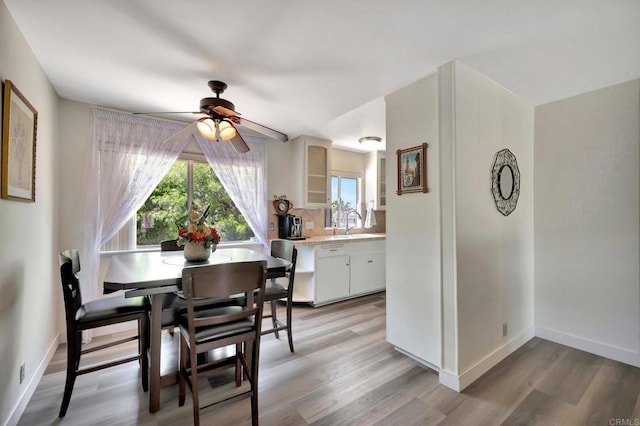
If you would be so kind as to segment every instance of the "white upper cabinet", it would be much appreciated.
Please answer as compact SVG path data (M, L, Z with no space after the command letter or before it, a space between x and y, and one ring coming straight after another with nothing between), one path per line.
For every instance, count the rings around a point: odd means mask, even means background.
M322 208L329 208L331 201L330 185L331 171L331 141L308 136L300 136L290 141L292 148L292 175L291 200L294 208L307 208L311 209Z

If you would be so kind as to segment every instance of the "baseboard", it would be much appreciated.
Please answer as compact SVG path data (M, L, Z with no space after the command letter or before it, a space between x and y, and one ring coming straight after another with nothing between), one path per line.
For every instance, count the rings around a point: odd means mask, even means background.
M460 376L456 375L456 374L442 368L439 372L439 383L457 392L461 392L460 385Z
M458 392L463 390L504 359L534 337L535 333L534 326L527 329L496 349L478 362L457 375L453 372L441 369L439 379L440 383Z
M535 329L535 336L544 339L597 355L627 364L636 367L640 367L640 353L631 351L631 350L588 339L568 333L544 327L537 327Z
M60 334L58 333L54 338L41 361L25 387L10 415L7 421L7 425L16 425L21 417L43 376L46 369L54 355L59 345Z

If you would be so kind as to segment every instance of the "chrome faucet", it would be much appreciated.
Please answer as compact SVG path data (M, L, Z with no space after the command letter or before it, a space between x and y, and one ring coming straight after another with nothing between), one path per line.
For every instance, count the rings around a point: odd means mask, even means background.
M355 226L351 228L349 226L349 217L353 212L358 218L362 219L361 215L355 210L351 210L346 214L345 218L346 226L345 235L348 235L350 230L354 228Z

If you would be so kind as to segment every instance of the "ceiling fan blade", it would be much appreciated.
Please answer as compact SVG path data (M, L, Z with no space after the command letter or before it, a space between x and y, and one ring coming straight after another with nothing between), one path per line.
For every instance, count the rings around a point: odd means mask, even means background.
M283 142L287 142L289 137L285 134L257 123L251 121L245 118L238 116L233 116L233 122L249 129L260 133L264 135Z
M236 135L228 141L238 153L245 153L249 151L250 149L236 128ZM232 128L233 126L235 130L235 126L231 123Z
M197 121L186 126L182 129L175 133L165 140L165 142L174 142L184 135L193 132L193 131L197 124Z
M218 114L223 115L229 117L234 117L240 115L240 113L230 109L223 106L215 106L212 110Z

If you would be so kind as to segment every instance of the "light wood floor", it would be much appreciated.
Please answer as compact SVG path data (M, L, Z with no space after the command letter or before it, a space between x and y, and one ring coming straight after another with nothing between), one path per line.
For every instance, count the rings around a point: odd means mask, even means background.
M263 336L261 348L260 386L260 421L262 425L427 425L432 424L455 425L640 425L640 369L632 367L537 338L533 339L460 394L439 384L437 374L395 351L385 340L385 297L382 293L320 308L298 306L294 307L294 340L296 352L291 355L284 335L277 341L273 335ZM147 410L147 398L140 385L138 364L133 363L79 377L76 382L67 416L59 422L57 415L63 392L65 347L60 346L20 421L19 425L48 425L52 424L85 425L192 425L192 411L189 392L185 406L178 408L176 387L162 389L160 412L150 414ZM218 410L206 409L201 412L202 425L250 425L250 401L246 399ZM211 383L202 382L200 388L207 398L235 391L230 371ZM167 334L163 343L163 369L176 362L174 341Z

